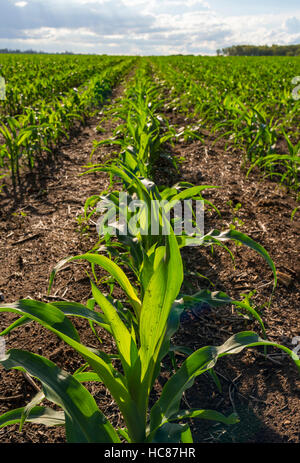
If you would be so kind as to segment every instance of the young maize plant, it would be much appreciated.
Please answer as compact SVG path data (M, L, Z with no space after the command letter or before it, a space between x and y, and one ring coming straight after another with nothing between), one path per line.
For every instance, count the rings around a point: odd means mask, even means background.
M214 245L222 246L233 256L224 243L231 240L248 246L260 254L271 267L274 277L274 289L276 285L276 270L273 262L265 249L247 236L239 232L231 230L224 232L213 230L205 236L198 225L192 209L189 218L193 231L192 235L185 232L182 226L183 216L170 218L172 212L178 205L182 210L182 202L186 200L193 201L199 201L211 207L215 206L203 198L202 193L207 189L216 187L205 185L197 186L184 182L179 183L170 188L163 186L159 187L151 180L143 176L144 170L142 161L136 165L125 160L126 148L120 157L103 165L95 165L85 173L89 174L100 171L109 173L113 182L114 177L120 178L127 196L124 204L122 193L118 190L93 196L87 199L85 206L85 219L86 223L98 212L102 212L97 229L100 239L93 249L99 252L108 252L110 256L116 258L118 263L126 264L134 273L143 288L149 277L148 268L150 258L154 250L163 244L165 234L172 228L180 248L192 245L212 247ZM265 330L260 315L248 304L241 302L242 309L247 311L259 322L265 337ZM151 142L148 158L153 170L157 161L157 153ZM158 219L159 213L153 205L160 207L167 229L163 231L163 225ZM143 134L141 129L141 137L135 141L135 149L138 153L142 144ZM127 125L123 126L124 139L115 142L126 147L126 131ZM129 91L140 98L139 92L134 85L129 87ZM152 106L160 107L157 101L159 94L155 93L156 97ZM153 226L154 221L159 228L154 232ZM122 107L123 113L127 111L125 103ZM138 72L139 82L144 83ZM144 90L142 99L147 100ZM126 232L123 231L126 224Z
M5 145L2 145L1 150L3 167L5 164L5 158L7 158L9 162L10 170L11 174L14 193L16 193L16 183L20 181L19 166L20 159L24 150L27 141L30 137L32 132L30 126L24 127L21 126L17 119L8 116L7 121L7 125L4 125L1 121L0 132L5 141Z
M89 301L86 307L80 304L61 302L46 304L31 300L23 300L13 304L1 304L0 311L16 313L21 318L0 335L4 335L23 324L34 320L54 333L82 356L87 365L72 375L57 367L54 363L39 355L16 349L9 350L0 360L5 369L21 369L42 383L42 391L25 407L8 412L0 417L0 426L28 422L65 426L67 441L79 443L88 442L117 443L123 440L131 443L180 442L189 443L193 441L187 419L196 418L218 421L228 425L239 421L235 413L227 417L214 410L196 409L185 410L181 408L181 399L184 392L192 386L196 377L212 369L222 356L240 353L245 347L264 346L273 346L281 349L292 358L300 371L300 361L297 355L285 347L262 339L253 332L241 332L231 337L221 346L206 346L190 354L180 367L165 384L158 400L150 408L149 400L156 380L160 372L161 362L169 350L171 337L178 327L184 299L177 300L183 280L183 268L178 243L172 232L166 239L165 245L157 248L153 254L152 272L143 291L144 296L140 299L137 293L120 267L106 257L95 254L81 255L69 260L84 260L101 267L114 277L126 295L130 311L120 303L116 305L100 291L95 282L91 280L93 299ZM116 359L120 361L122 368L117 368L112 358L100 350L83 345L75 328L68 316L85 318L106 330L113 338L117 347ZM120 409L124 422L124 428L115 429L98 407L93 397L81 383L91 381L102 382L109 391ZM40 405L45 398L62 408L62 412ZM221 303L222 296L215 296L216 305ZM95 310L96 304L101 309L101 313ZM56 271L63 266L61 262ZM212 295L211 303L215 302Z
M251 166L247 173L247 177L253 168L257 166L261 167L264 172L266 177L279 177L280 181L282 184L286 183L298 191L300 184L299 178L300 164L300 141L294 145L284 130L282 132L287 143L289 154L269 154L258 158Z
M173 139L176 134L170 127L167 120L158 114L158 108L162 106L162 102L159 98L159 91L158 86L154 84L150 76L151 69L147 63L144 66L139 68L134 79L130 84L127 90L125 98L122 98L120 107L111 111L115 117L124 121L114 132L114 138L94 143L94 153L99 146L107 144L120 146L121 150L119 157L128 168L137 175L147 178L151 177L153 173L153 169L160 157L166 158L176 166L174 158L170 157L164 150L164 146L168 141Z
M106 172L121 179L126 193L126 203L122 199L122 192L116 191L93 196L87 199L85 206L85 219L88 223L90 218L98 213L100 214L97 230L101 240L95 245L94 250L105 242L105 249L122 260L122 248L123 250L123 262L129 265L139 279L146 254L162 244L165 235L172 229L175 233L180 248L191 245L206 246L219 245L225 247L223 243L230 240L243 244L255 250L266 260L272 270L276 284L276 270L273 262L265 249L249 237L240 232L232 230L224 232L213 230L204 236L192 212L188 216L194 233L190 236L183 227L184 216L171 217L171 212L177 205L182 213L181 202L186 200L193 201L200 201L203 205L207 204L211 207L214 207L212 203L206 200L201 194L206 190L218 187L206 185L195 186L186 182L181 182L171 187L158 187L154 182L144 178L139 178L120 161L109 165L101 165L88 170L85 174L93 173L101 171ZM164 217L164 223L161 222L159 214ZM124 234L124 225L126 225L127 234ZM152 227L155 220L158 227ZM113 238L117 236L117 241Z
M227 113L226 121L216 124L215 129L216 131L222 128L230 129L216 139L229 137L242 151L245 150L245 156L249 162L255 161L258 156L264 156L274 151L278 138L277 128L280 123L279 121L273 122L274 117L269 121L266 113L263 109L263 104L259 103L252 107L247 106L238 99L228 95L225 99L223 103Z

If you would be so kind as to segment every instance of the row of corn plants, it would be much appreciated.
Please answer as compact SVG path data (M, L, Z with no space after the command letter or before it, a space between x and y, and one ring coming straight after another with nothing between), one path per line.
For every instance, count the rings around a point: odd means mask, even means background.
M116 83L127 71L132 63L132 59L126 59L114 66L106 68L99 74L95 75L81 87L69 89L64 95L54 94L51 102L40 100L32 107L24 108L22 114L17 116L5 116L0 123L0 135L5 143L0 146L0 166L3 170L3 174L9 169L15 195L17 184L20 184L20 167L21 163L25 164L31 172L35 163L41 158L44 152L48 152L52 156L55 152L54 148L68 135L75 123L84 124L92 109L100 106L111 93L112 89Z
M295 77L300 74L300 60L296 58L259 58L239 57L223 58L175 57L162 57L153 59L160 72L160 77L171 90L171 101L169 105L187 114L197 121L195 134L201 134L201 128L209 129L220 138L227 140L243 153L244 163L251 170L257 166L268 176L299 191L299 126L299 111L300 99L295 97Z
M1 55L0 60L0 76L5 79L5 98L0 105L0 114L13 116L22 114L25 109L33 106L35 107L39 105L41 101L49 103L53 100L54 96L62 96L72 88L77 88L89 80L92 76L102 73L104 69L116 65L124 60L124 57L93 56L67 56L59 55L55 56L43 55Z
M81 355L83 359L83 366L72 375L44 357L22 350L10 349L0 360L4 367L24 370L42 383L42 391L26 406L0 416L0 426L27 422L65 426L67 442L136 443L193 443L189 420L198 418L216 421L229 425L239 421L235 412L228 417L214 410L198 409L181 409L182 397L185 391L192 386L197 377L208 371L217 382L214 366L222 357L240 353L244 348L259 346L279 348L292 358L300 371L300 361L297 355L284 346L266 340L262 321L247 302L234 301L224 293L203 290L191 296L182 293L184 274L181 249L188 244L208 245L221 245L232 238L253 248L263 256L272 268L276 284L276 272L273 263L264 248L246 236L234 231L221 233L215 230L207 235L176 235L176 220L169 218L170 200L175 204L186 198L202 198L202 193L208 186L195 186L182 183L170 188L153 184L152 174L159 155L164 153L163 142L158 150L151 148L145 151L145 141L153 148L158 137L164 137L167 127L162 123L162 132L155 126L149 134L149 127L156 119L160 120L157 110L160 95L150 79L152 69L144 63L137 75L138 82L132 81L122 106L116 111L124 122L117 130L120 149L119 156L107 164L89 166L88 172L105 171L111 175L111 191L116 177L121 181L121 190L103 192L99 197L87 199L86 213L91 206L90 218L94 213L94 201L101 199L106 203L109 199L121 211L120 195L122 191L145 204L158 199L165 198L164 207L158 209L155 218L159 225L158 234L151 235L145 211L142 207L137 221L147 233L133 232L125 235L105 236L104 244L83 255L69 257L58 263L51 275L49 286L51 290L56 273L68 263L82 261L90 263L89 274L92 296L85 305L73 302L56 302L51 304L30 300L22 300L12 304L1 304L0 311L16 313L20 318L0 334L3 336L25 324L34 321L49 329ZM263 338L251 331L237 333L220 346L205 346L188 355L164 386L158 399L151 395L165 358L173 350L172 339L180 324L180 316L187 306L204 301L216 306L229 303L249 312L258 320L263 332ZM112 396L122 415L124 423L123 428L114 428L83 384L90 381L103 383ZM97 326L106 331L115 343L116 352L109 355L101 349L90 348L82 343L74 325L69 317L79 317L87 319L93 332L98 340ZM111 290L106 296L100 289L103 279L102 270L108 274L108 284L118 285L126 297L116 300ZM61 411L41 405L44 398L60 407ZM103 208L104 218L109 219L109 208ZM129 223L131 216L125 210L124 216ZM152 99L145 104L150 93ZM161 232L167 228L168 234Z

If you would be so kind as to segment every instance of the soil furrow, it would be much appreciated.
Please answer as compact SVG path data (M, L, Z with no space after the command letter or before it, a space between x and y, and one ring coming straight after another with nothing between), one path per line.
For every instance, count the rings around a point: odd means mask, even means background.
M272 273L266 262L254 251L244 246L229 245L235 256L235 264L226 251L216 247L212 256L209 248L187 248L183 252L187 277L186 291L192 293L204 288L216 291L224 291L233 298L241 300L244 293L255 291L251 300L262 316L269 339L294 349L293 339L300 334L299 310L300 296L299 237L300 230L298 216L291 220L291 213L297 205L294 194L277 183L262 179L258 172L253 172L247 179L245 170L241 170L242 154L229 147L226 152L225 146L228 140L220 140L214 145L215 138L207 130L203 130L204 143L196 141L176 143L175 147L168 150L178 159L183 158L179 176L175 175L169 185L181 180L195 184L214 185L222 188L204 191L204 197L212 202L220 211L221 217L213 210L205 212L205 232L215 229L224 230L233 227L246 234L266 248L278 271L278 285L268 308L273 284ZM217 366L224 393L219 393L211 378L200 377L195 387L188 391L187 396L190 406L217 409L229 413L236 409L242 419L240 424L226 429L202 422L195 424L194 431L200 441L223 442L299 442L300 396L299 374L291 361L274 348L269 351L270 356L267 360L257 348L242 354L221 360ZM222 307L205 314L189 326L182 326L175 338L175 343L196 349L209 344L214 345L223 343L229 336L239 331L250 330L260 332L258 323L243 318L229 307ZM175 111L164 113L171 124L179 128L191 123Z
M80 176L86 169L82 167L89 163L94 141L110 137L115 126L115 120L104 119L102 112L90 119L85 127L77 132L68 142L58 148L56 155L58 164L52 167L45 165L43 171L38 171L38 183L29 189L16 206L5 197L2 201L0 232L0 258L1 262L0 291L8 304L23 298L30 298L47 302L66 299L84 303L90 295L90 284L82 270L85 265L73 265L65 268L57 277L50 298L47 293L50 272L59 261L68 256L84 253L91 249L97 240L96 227L91 227L88 233L82 233L81 220L86 199L91 195L98 194L109 186L109 179L107 175L99 173ZM62 369L73 372L82 365L82 359L61 341L38 324L32 323L6 336L7 348L22 348L54 360ZM0 402L0 413L26 405L36 392L19 371L7 371L2 369L0 373L0 396L8 399ZM5 443L40 443L65 442L65 430L25 424L22 432L18 433L18 426L0 429L0 442ZM111 398L104 387L90 384L90 390L101 403L101 409L106 411L106 417L111 415ZM84 343L93 346L96 338L90 336L87 322L76 319L74 323L79 332ZM16 315L6 313L1 315L0 330L7 328L12 321L18 319ZM112 149L108 146L102 146L97 153L97 162L103 161L110 156ZM124 84L120 84L113 92L110 105L114 105L124 90ZM113 420L119 420L118 413L114 412ZM112 347L108 340L107 348L110 352ZM102 131L96 131L100 123Z

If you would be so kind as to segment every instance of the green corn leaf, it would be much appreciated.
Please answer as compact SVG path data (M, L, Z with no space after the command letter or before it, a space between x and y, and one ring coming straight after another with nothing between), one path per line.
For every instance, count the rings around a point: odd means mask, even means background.
M168 244L165 250L165 258L162 259L161 251L165 248L159 248L155 254L159 253L159 263L152 276L146 289L142 308L140 324L140 332L141 350L143 369L144 374L148 368L149 364L157 355L163 341L168 319L173 302L180 290L183 278L183 273L182 262L177 242L173 233L167 237ZM176 273L170 270L176 268Z
M28 127L23 133L19 134L17 145L18 146L20 146L29 139L32 135L32 131L28 129L30 128Z
M63 332L65 331L59 331L60 325L49 324L53 321L48 317L49 323L45 322L44 318L38 318L36 314L36 301L30 300L30 305L26 304L26 312L30 318L31 316L30 308L34 314L33 319L41 324L57 335L68 344L80 353L97 373L102 381L109 387L112 394L117 397L116 401L120 400L126 402L125 398L129 396L128 395L123 383L122 375L117 373L117 371L112 368L111 364L94 353L89 349ZM11 305L4 305L0 308L0 312L14 312L23 314L20 307L18 311L12 310ZM44 310L43 310L42 315L48 312L49 304L37 303L43 305ZM23 300L13 304L17 307L22 305ZM58 312L59 309L55 308ZM61 312L63 316L65 315Z
M225 424L226 425L232 425L238 423L239 419L236 413L234 413L227 417L221 413L213 410L197 409L191 409L187 410L179 410L177 414L172 415L169 419L149 435L147 441L150 442L157 442L158 438L160 443L164 441L160 440L165 437L165 431L171 429L165 424L167 423L171 424L173 420L174 421L183 421L189 419L201 419L213 421ZM191 432L188 426L185 431L181 434L181 438L179 442L189 443L193 442ZM177 434L177 438L179 437ZM168 442L167 440L164 442Z
M52 362L40 356L25 351L15 350L9 350L5 358L0 361L0 363L7 369L20 369L26 371L31 375L41 381L45 397L50 401L62 407L65 413L66 419L66 434L68 442L85 443L104 443L119 442L119 439L112 426L98 408L96 403L90 393L72 376L66 372L60 369Z
M99 377L96 373L92 372L78 372L80 373L75 373L73 376L75 379L81 383L86 382L101 382Z
M185 360L181 367L169 380L164 387L160 398L151 410L151 431L155 430L162 422L178 412L181 398L184 391L192 386L195 378L197 376L212 368L216 364L217 360L225 355L235 354L239 353L247 347L262 346L274 346L286 352L294 361L300 372L300 359L294 352L287 348L278 344L263 340L255 332L241 332L231 337L222 345L218 347L210 346L203 347L195 352Z
M111 334L111 330L109 326L103 316L89 309L82 304L71 302L59 301L57 302L52 302L51 305L56 307L60 310L66 315L71 316L76 316L87 319L98 324ZM21 317L7 328L0 333L0 337L8 334L15 329L24 325L32 322L34 319L26 317Z
M180 303L187 304L194 304L198 302L208 303L211 306L216 307L221 306L227 304L233 305L238 308L249 313L252 317L258 321L262 329L265 338L267 338L264 324L262 319L256 310L246 301L237 301L231 298L225 293L220 291L218 292L212 292L208 290L202 290L191 296L183 296Z
M74 316L86 319L95 323L102 327L112 335L112 332L109 324L106 318L101 314L92 310L85 306L79 303L62 301L52 302L51 306L53 305L63 312L66 315L70 316Z
M120 267L112 261L106 257L96 254L91 254L87 253L89 254L85 254L64 259L57 264L53 270L50 277L49 288L50 292L56 273L67 263L79 260L85 260L94 265L99 265L105 270L109 272L116 280L120 285L127 295L132 305L135 310L137 317L139 317L141 308L141 303L127 277Z
M24 316L38 322L44 326L52 328L60 332L77 341L80 341L77 331L69 319L65 315L64 313L52 304L46 304L38 301L30 300L21 300L12 304L4 304L0 305L0 312L6 311L7 312L11 312L24 317ZM21 319L24 323L24 318Z
M135 363L138 354L137 350L136 345L132 337L127 328L122 321L119 316L116 309L102 294L93 282L91 282L93 296L95 300L104 313L108 322L110 326L119 352L121 357L123 367L127 377L129 374L131 365Z
M58 336L80 354L98 375L100 379L109 390L112 395L119 406L120 410L127 422L129 433L135 436L135 441L143 441L144 437L144 420L137 407L136 400L131 397L126 387L126 381L122 374L113 368L109 359L99 353L99 355L64 333L65 326L61 323L53 323L52 317L47 316L48 324L45 320L45 315L50 304L38 303L32 300L26 300L25 309L27 315L44 326ZM21 311L20 304L23 300L12 305L4 305L0 306L0 312L14 312L24 316L26 314ZM56 316L60 311L59 319L66 317L58 308L54 307L56 311ZM40 311L41 315L39 319L36 309L36 304L40 305L37 307L45 309ZM31 307L34 315L31 314ZM62 331L58 330L62 327Z
M193 439L190 427L188 425L187 427L181 434L181 443L193 443Z
M25 316L20 318L14 322L0 333L0 336L5 336L15 329L24 325L32 322L33 320Z
M172 423L166 422L161 426L157 429L155 433L151 434L147 440L147 442L155 444L160 443L166 443L170 444L174 443L181 443L183 438L184 440L188 439L187 432L189 430L189 426L186 424L182 424ZM189 437L190 440L190 434Z
M200 193L205 190L209 189L213 189L220 188L216 186L202 185L200 186L196 186L185 190L172 197L172 201L170 205L166 206L166 211L170 210L171 206L172 208L172 203L177 202L196 197Z
M181 421L187 419L193 419L195 418L209 420L219 422L228 425L232 425L238 423L239 419L236 413L234 413L227 417L220 413L213 410L193 409L187 410L179 410L179 412L170 417L167 421Z
M209 240L210 237L217 239L219 241L235 240L249 247L259 253L266 261L269 265L273 273L274 277L274 286L278 285L277 284L277 277L276 268L273 262L265 248L255 241L248 236L240 232L235 230L231 230L222 232L215 230L208 234L203 237L203 241Z
M48 407L34 407L30 412L26 419L26 422L30 422L34 424L42 424L48 426L65 426L65 413L62 411L56 411ZM20 408L8 412L0 416L0 428L11 425L18 424L20 423L24 412L24 408Z
M25 421L28 421L28 418L32 410L37 406L44 400L45 396L45 395L43 391L39 391L31 400L30 403L25 406L22 415L20 422L20 426L19 428L20 432L21 432L23 425Z

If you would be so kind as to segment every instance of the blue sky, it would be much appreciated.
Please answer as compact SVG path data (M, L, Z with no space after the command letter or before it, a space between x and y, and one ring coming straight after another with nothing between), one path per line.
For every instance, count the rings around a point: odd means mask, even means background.
M181 53L186 54L215 54L217 49L236 44L291 44L300 43L300 0L294 0L254 0L250 1L232 0L58 0L0 0L0 48L11 48L43 50L50 52L70 51L83 53L138 54L148 55Z
M209 2L212 8L218 11L222 14L229 15L243 15L277 13L282 14L288 13L293 14L295 11L300 10L299 0L260 0L245 1L231 0L212 0Z

